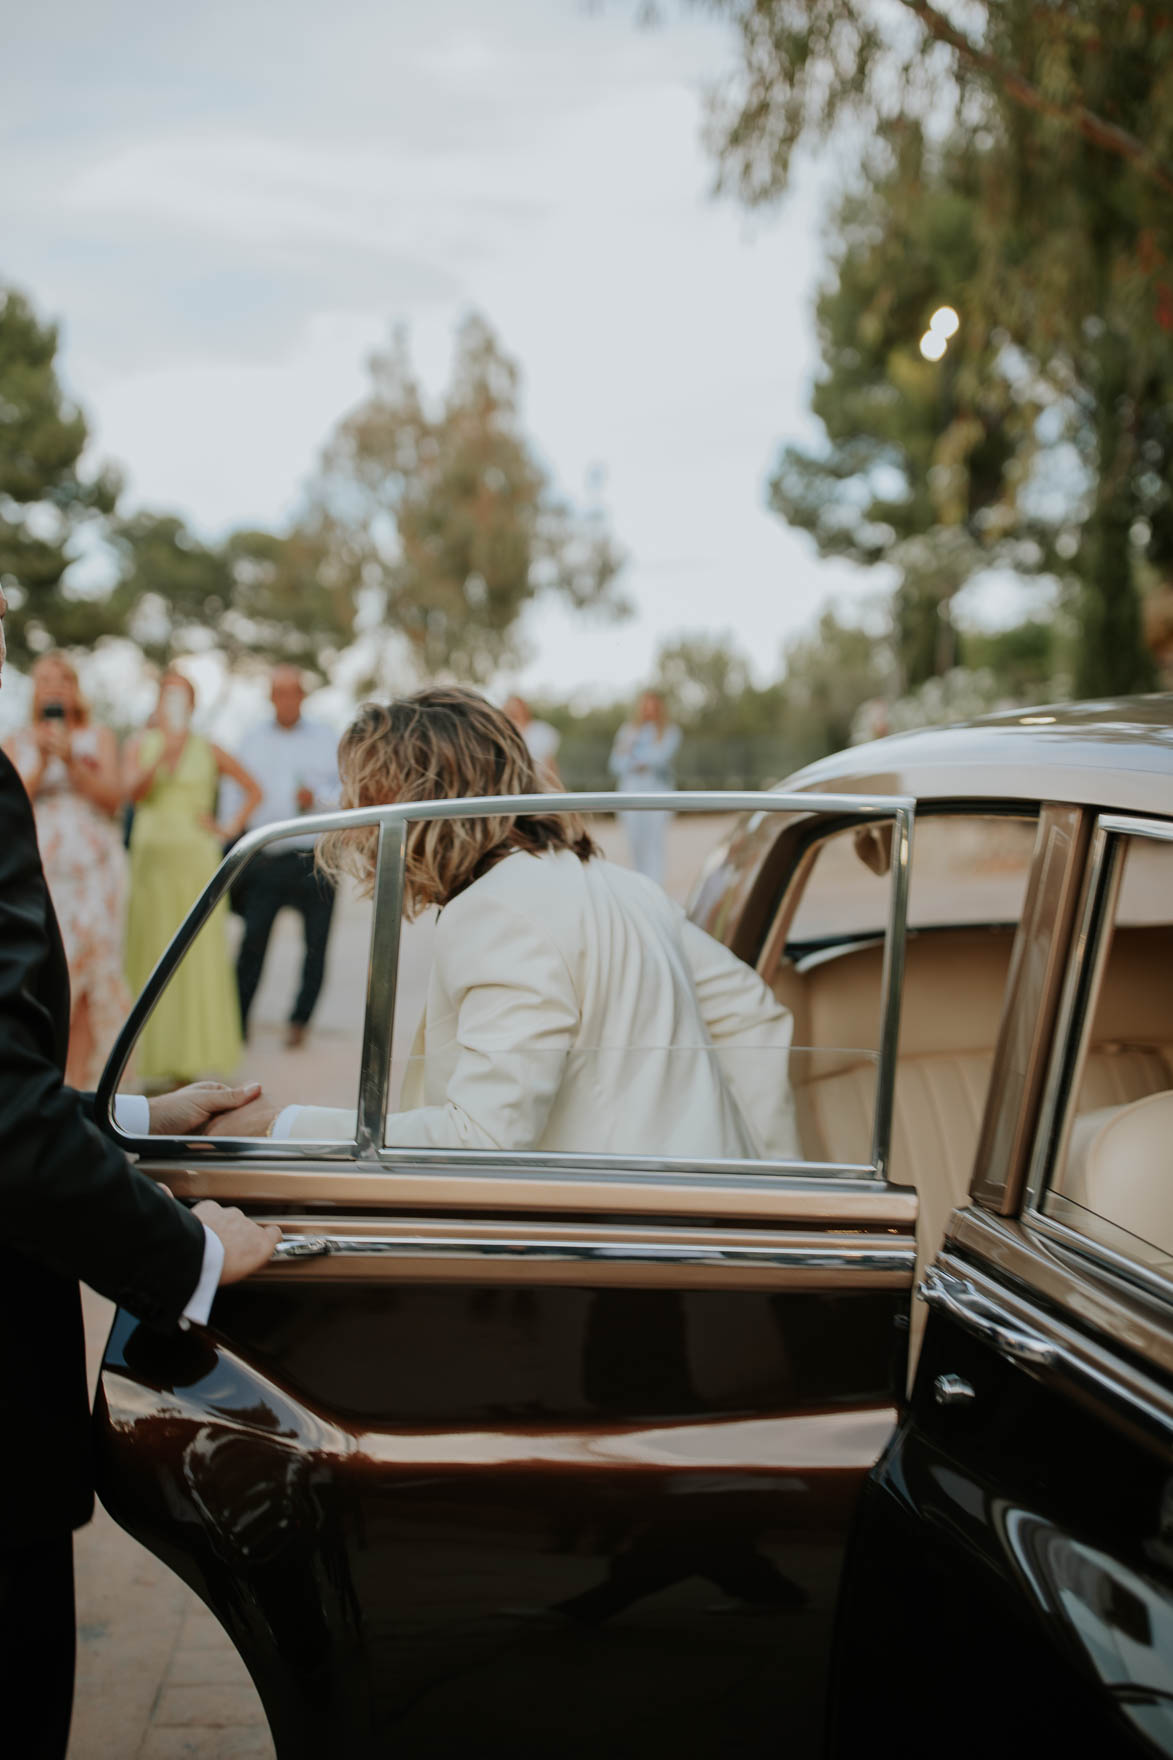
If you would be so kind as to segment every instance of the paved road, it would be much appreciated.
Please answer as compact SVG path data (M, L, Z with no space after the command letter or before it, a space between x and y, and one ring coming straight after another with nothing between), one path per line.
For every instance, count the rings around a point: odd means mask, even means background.
M100 1511L76 1541L79 1646L77 1690L70 1760L246 1760L274 1754L258 1697L241 1663L216 1622L190 1590ZM284 1099L303 1097L307 1070L312 1072L314 1098L341 1104L352 1103L366 961L366 909L349 898L340 907L323 994L309 1045L294 1055L282 1050L282 1025L296 981L299 926L294 918L280 920L255 1011L255 1028L243 1068ZM674 822L669 839L668 888L683 898L705 854L729 823L691 817ZM423 922L407 929L401 954L397 1040L410 1033L422 1008L430 954L430 924ZM96 1374L112 1310L105 1300L84 1291L91 1384ZM622 831L606 821L597 831L610 856L625 860Z

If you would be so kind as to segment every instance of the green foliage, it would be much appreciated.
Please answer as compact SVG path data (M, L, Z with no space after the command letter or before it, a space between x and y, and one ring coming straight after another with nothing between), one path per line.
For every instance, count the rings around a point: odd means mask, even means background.
M1084 0L1069 6L975 0L961 26L925 0L904 0L881 34L873 0L712 0L733 24L741 48L739 73L713 106L712 137L726 183L748 201L767 201L786 189L796 147L820 141L847 120L889 152L890 172L868 180L874 239L846 212L840 310L825 315L820 337L832 356L824 398L834 404L827 461L784 458L774 494L780 511L806 525L824 548L867 549L869 524L890 527L898 544L903 519L923 538L939 523L962 526L986 545L1003 507L1019 525L1040 441L1031 406L1044 387L1080 453L1085 476L1063 511L1079 531L1071 562L1080 579L1077 687L1088 692L1143 688L1152 674L1141 636L1141 564L1171 579L1168 485L1173 475L1168 425L1173 369L1173 29L1161 0ZM932 289L964 315L957 379L928 374L941 389L939 411L925 410L921 368L897 354L878 362L864 317L882 328L903 297L915 300L917 263L954 271ZM951 644L927 639L935 610L913 597L904 645L908 675L952 663ZM892 447L899 486L885 520L868 476L883 448ZM1009 344L1018 370L1007 399L997 371ZM853 387L844 356L857 347L865 383ZM895 272L888 304L876 252ZM848 544L837 527L843 502L850 507ZM995 410L983 409L977 388L994 394ZM939 450L952 429L951 457ZM983 510L981 483L993 496Z
M19 664L50 644L90 643L111 626L103 601L70 591L63 580L72 558L71 541L83 521L114 508L119 482L110 471L86 476L79 467L88 436L84 416L66 403L54 368L58 339L56 326L39 321L29 301L17 291L0 289L0 580L11 607L4 627L12 659Z
M215 647L232 667L251 658L264 662L287 661L323 674L353 636L355 607L347 592L326 585L320 549L299 529L286 536L258 530L239 530L217 545L204 544L176 516L143 512L112 525L110 537L121 563L118 581L110 602L111 613L151 660L161 663L175 653Z
M554 495L519 422L519 373L483 320L470 316L458 331L453 383L441 410L429 412L413 375L403 338L371 361L372 385L368 397L341 422L323 457L305 529L321 548L323 575L333 591L372 608L379 624L406 637L419 672L485 682L518 655L518 622L525 608L540 594L559 593L581 608L620 615L626 608L614 588L621 560L599 519L577 514Z

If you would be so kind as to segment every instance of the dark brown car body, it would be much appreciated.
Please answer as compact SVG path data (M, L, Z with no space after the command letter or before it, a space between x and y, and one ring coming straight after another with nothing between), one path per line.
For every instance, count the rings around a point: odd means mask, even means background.
M711 1167L571 1157L442 1158L383 1151L370 1139L386 1090L360 1106L355 1143L313 1150L201 1141L134 1144L179 1197L215 1196L280 1222L292 1242L330 1238L338 1250L284 1262L217 1298L212 1327L163 1337L119 1315L106 1353L97 1425L103 1501L123 1525L195 1587L232 1636L259 1688L280 1755L703 1755L1034 1752L1044 1738L1090 1754L1173 1752L1173 1314L1165 1276L1048 1215L1047 1154L1062 1132L1076 1038L1090 1007L1098 919L1116 846L1142 824L1155 840L1173 834L1173 701L1057 709L886 741L829 759L786 784L786 795L872 797L871 809L755 811L705 866L691 914L771 979L809 1035L791 1061L805 1151L793 1165ZM1011 917L950 913L948 872L917 922L917 856L961 827L1006 823L1005 844L1028 851ZM854 856L882 873L895 905L879 924L851 922ZM912 926L905 932L900 825L885 844L883 800L914 800ZM818 861L834 836L847 880L841 923L819 903ZM818 1037L834 1011L872 1024L868 1046ZM905 1009L898 1061L884 989ZM806 884L822 917L799 939ZM909 1327L920 1367L908 1393ZM989 1045L964 1041L981 1015ZM1144 955L1168 946L1158 921ZM103 1087L112 1089L136 1022Z

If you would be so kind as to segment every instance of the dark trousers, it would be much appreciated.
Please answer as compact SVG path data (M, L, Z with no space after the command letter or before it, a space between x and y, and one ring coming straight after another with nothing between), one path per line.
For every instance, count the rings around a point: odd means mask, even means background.
M309 1021L323 982L327 943L334 904L334 887L313 871L313 850L286 850L273 855L260 854L247 869L238 906L245 925L236 966L242 1024L247 1032L249 1013L260 979L272 927L280 908L291 907L301 915L303 923L304 953L300 989L289 1020L302 1026Z
M64 1760L68 1741L73 1699L75 1656L75 1619L72 1535L68 1534L21 1548L0 1548L0 1749L22 1760Z

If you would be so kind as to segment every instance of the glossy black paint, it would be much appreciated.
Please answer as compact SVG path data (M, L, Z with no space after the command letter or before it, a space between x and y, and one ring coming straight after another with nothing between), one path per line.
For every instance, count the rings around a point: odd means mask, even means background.
M1103 1758L1173 1753L1173 1455L1134 1433L1104 1406L1080 1400L1056 1370L1028 1372L941 1315L930 1315L911 1405L862 1498L849 1549L834 1664L831 1754L841 1760L866 1752L878 1725L896 1729L903 1757L1036 1756L1053 1753ZM963 1376L976 1390L972 1405L942 1407L933 1398L933 1382L942 1372Z
M816 1755L820 1749L827 1653L844 1539L865 1473L892 1428L891 1388L902 1358L904 1291L789 1294L448 1284L246 1287L218 1297L215 1333L155 1334L120 1315L108 1346L98 1430L102 1497L118 1520L195 1587L222 1620L257 1681L282 1759L313 1755Z

